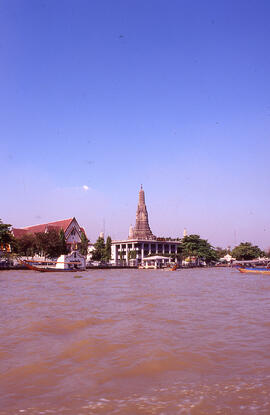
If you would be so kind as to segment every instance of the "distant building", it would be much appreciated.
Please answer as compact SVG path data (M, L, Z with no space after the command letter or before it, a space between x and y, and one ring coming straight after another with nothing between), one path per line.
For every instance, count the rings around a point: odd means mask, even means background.
M64 232L67 246L70 252L74 249L77 249L78 245L81 241L81 236L84 231L85 234L84 228L80 227L75 217L71 218L53 222L47 223L21 228L13 228L12 232L15 238L20 238L26 235L33 235L40 232L45 233L51 229L55 229L58 231L63 230Z
M85 256L81 254L77 251L74 251L69 254L65 255L61 255L57 260L57 262L55 266L56 269L79 269L84 270L86 267L86 261Z
M124 264L129 264L131 263L135 265L141 264L144 258L153 255L160 255L175 256L179 247L181 242L178 240L167 240L164 238L158 238L154 236L150 228L148 220L148 214L145 202L145 195L142 186L139 192L139 200L136 215L136 223L134 227L130 226L128 239L115 241L112 241L112 258L111 262L117 265Z
M93 256L94 250L95 252L95 247L93 243L88 243L87 258L86 257L87 262L91 262Z
M220 258L220 262L224 262L231 263L237 259L235 258L233 258L230 254L226 254L223 258Z

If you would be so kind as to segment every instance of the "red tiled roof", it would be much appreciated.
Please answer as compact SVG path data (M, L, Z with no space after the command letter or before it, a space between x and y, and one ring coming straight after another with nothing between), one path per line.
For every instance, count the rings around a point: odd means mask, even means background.
M74 218L70 218L68 219L37 225L31 226L18 229L19 228L14 228L12 229L13 233L16 238L19 238L26 234L33 234L41 232L45 232L48 229L63 229L65 233L67 228L70 224Z
M27 232L26 230L17 228L12 228L12 232L15 238L20 238L26 234Z

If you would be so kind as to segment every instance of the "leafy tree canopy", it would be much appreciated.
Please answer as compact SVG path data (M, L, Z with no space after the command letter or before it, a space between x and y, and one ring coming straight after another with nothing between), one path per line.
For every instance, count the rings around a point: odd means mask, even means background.
M199 235L193 234L194 235L185 236L182 240L182 244L181 244L183 256L188 257L193 256L197 258L197 259L201 259L209 263L209 262L217 260L217 256L215 251L211 245L209 244L207 240L203 239L201 239Z
M94 251L92 257L92 259L96 261L100 261L105 259L105 247L104 238L100 237L99 237L94 245L95 250Z
M35 235L30 235L26 234L16 240L17 246L17 252L19 255L26 256L33 256L37 253L39 252L39 248L37 246L37 241Z
M105 251L105 259L108 263L111 259L111 246L112 240L110 236L108 236L106 240Z
M49 258L56 258L63 254L62 248L63 250L62 242L60 238L60 234L58 230L54 229L49 229L48 232L44 233L37 233L36 236L36 241L39 241L39 244L37 243L39 251L38 253L43 255Z
M55 229L49 229L48 232L44 232L36 233L35 235L27 234L16 240L17 246L17 251L19 255L28 256L33 256L36 254L50 258L57 258L61 255L67 253L67 247L65 241L63 237L59 231Z
M81 254L83 255L87 255L88 251L88 245L89 241L84 231L82 231L81 236L81 242L79 248Z
M216 254L218 259L222 258L228 254L232 254L231 253L229 249L224 249L220 247L216 247L215 250Z
M130 250L128 253L128 258L129 260L134 259L136 259L137 254L136 250ZM153 254L149 255L147 256L153 256L151 255Z
M10 244L12 246L14 243L14 238L11 232L11 225L9 224L4 224L0 218L0 246L6 247L5 246Z
M65 254L64 255L68 254L68 248L66 242L65 234L63 229L61 227L59 234L61 250L61 254Z
M246 242L244 243L242 242L232 250L232 256L236 258L238 260L250 260L265 256L265 252L261 250L258 246L254 245L253 246L250 242Z
M94 245L95 250L94 251L92 257L93 260L100 261L104 261L109 262L111 258L111 243L112 241L110 236L108 236L106 240L106 244L105 245L104 238L100 237L99 237Z

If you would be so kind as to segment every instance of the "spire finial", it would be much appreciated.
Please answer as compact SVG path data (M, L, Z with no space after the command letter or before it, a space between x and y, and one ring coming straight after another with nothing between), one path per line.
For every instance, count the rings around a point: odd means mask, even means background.
M141 191L143 188L142 183L141 185Z

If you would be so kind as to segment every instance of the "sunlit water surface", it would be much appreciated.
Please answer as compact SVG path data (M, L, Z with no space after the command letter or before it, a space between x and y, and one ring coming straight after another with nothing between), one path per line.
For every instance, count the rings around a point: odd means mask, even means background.
M70 414L74 415L97 414L246 414L270 414L270 276L244 274L232 269L192 269L173 272L158 270L90 270L79 274L83 277L78 279L78 273L41 273L29 271L0 271L1 304L0 309L0 414Z

